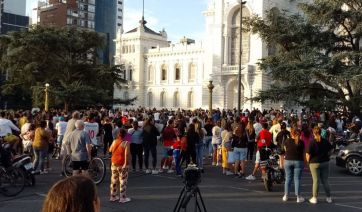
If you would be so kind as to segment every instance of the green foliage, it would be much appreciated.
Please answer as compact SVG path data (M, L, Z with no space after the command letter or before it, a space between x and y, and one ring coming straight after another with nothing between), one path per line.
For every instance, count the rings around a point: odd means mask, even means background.
M50 94L51 106L59 107L63 104L66 110L69 107L82 107L92 105L111 105L113 102L113 86L118 84L123 81L120 74L122 70L118 67L112 67L100 64L97 58L97 49L104 48L104 36L92 31L73 28L59 28L51 27L33 26L29 31L13 32L0 38L0 66L2 71L7 70L9 74L9 78L2 87L2 95L13 95L16 89L21 89L24 95L33 98L33 106L41 106L44 95L44 87L45 83L50 83Z
M311 4L301 3L299 6L304 15L296 14L291 14L286 11L280 12L274 9L268 12L265 19L258 17L248 19L246 24L253 33L258 33L267 44L277 48L277 54L268 56L260 61L260 67L273 80L271 88L261 92L254 100L263 101L269 100L290 102L320 110L333 109L340 107L347 108L355 114L360 114L362 98L361 94L362 90L362 54L361 50L362 26L362 2L358 0L316 0Z

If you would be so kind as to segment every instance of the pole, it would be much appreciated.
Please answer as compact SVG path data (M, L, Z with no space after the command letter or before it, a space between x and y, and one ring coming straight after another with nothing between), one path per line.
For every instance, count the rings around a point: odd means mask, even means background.
M211 80L210 79L208 87L209 91L209 113L211 117L212 115L212 96L214 85L212 83L214 82Z
M45 104L44 102L45 108L45 112L48 112L49 106L48 91L49 85L47 82L45 85Z
M240 2L240 20L239 37L239 57L238 74L238 95L237 112L237 116L239 116L240 118L241 102L241 71L242 53L242 9L244 4L246 4L246 1L242 1L242 0Z

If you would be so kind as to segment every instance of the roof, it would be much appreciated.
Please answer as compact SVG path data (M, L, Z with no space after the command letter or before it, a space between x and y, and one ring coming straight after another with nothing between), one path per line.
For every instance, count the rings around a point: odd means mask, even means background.
M154 31L146 26L145 27L143 24L144 30L146 33L155 35L162 36L161 33L158 33ZM126 34L131 33L137 32L138 30L138 28L139 27L135 28L127 32L126 33Z

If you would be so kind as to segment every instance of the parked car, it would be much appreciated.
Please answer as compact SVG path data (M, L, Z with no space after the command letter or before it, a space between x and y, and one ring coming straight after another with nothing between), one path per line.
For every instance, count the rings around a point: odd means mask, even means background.
M350 174L355 175L362 175L362 142L358 142L360 143L353 143L345 147L344 149L340 150L336 158L336 165L342 167L346 168Z

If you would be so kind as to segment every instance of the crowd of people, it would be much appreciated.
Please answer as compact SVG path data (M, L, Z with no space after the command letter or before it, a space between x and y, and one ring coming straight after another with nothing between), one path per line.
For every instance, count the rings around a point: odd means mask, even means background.
M303 171L309 169L313 179L313 193L310 202L317 203L318 191L318 183L322 182L327 197L326 202L332 202L328 181L329 169L329 158L333 149L335 136L349 129L354 136L362 140L362 123L359 117L339 112L296 111L245 109L238 116L236 110L213 110L211 114L207 111L202 109L192 110L161 110L141 108L114 111L103 108L98 110L92 109L77 111L71 114L61 110L55 110L48 112L35 112L26 111L8 112L2 111L0 119L0 137L6 142L11 143L14 153L31 153L34 157L34 173L46 174L51 168L51 154L55 147L62 150L60 155L71 154L73 165L74 175L81 173L85 175L91 155L92 146L102 147L103 159L111 159L111 169L112 177L110 189L110 201L130 202L126 194L128 172L143 172L147 174L172 173L182 177L182 169L191 163L196 164L200 170L204 173L204 161L209 159L214 167L222 166L221 174L230 175L248 180L255 180L258 170L265 171L261 166L261 159L260 150L265 147L277 149L280 156L279 166L285 170L285 194L282 201L288 200L291 183L294 177L295 192L298 202L303 202L304 198L300 194L300 184ZM158 145L162 145L162 158L158 166L157 155ZM246 166L254 165L253 171L248 174ZM61 187L65 183L72 183L65 181L51 188ZM152 165L149 164L150 154ZM72 181L80 181L76 178Z

